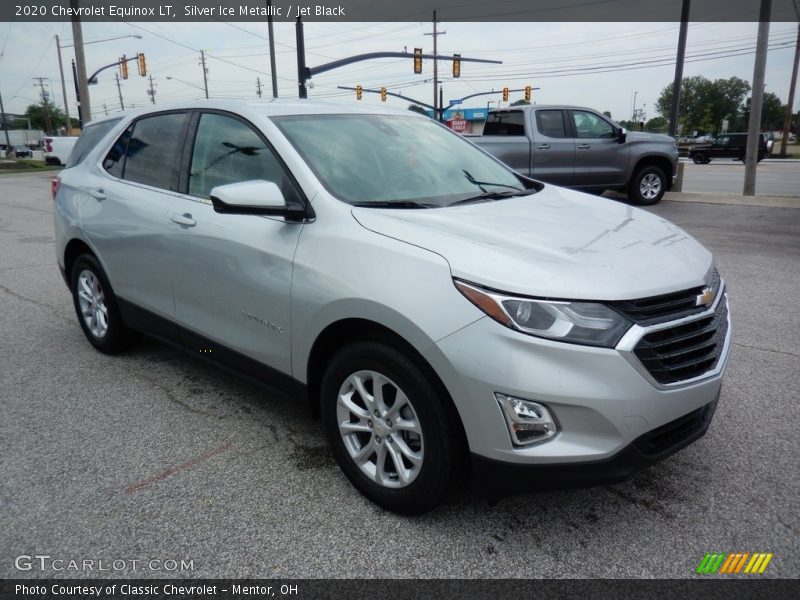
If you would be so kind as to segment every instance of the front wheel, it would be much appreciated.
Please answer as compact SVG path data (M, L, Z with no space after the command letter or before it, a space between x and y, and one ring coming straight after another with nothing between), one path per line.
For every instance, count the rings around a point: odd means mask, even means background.
M657 166L651 165L642 167L636 172L629 185L628 192L628 197L637 204L642 205L653 205L659 202L665 193L667 180L663 170Z
M693 156L692 159L695 165L696 164L706 164L706 159L704 154L698 153Z
M321 403L323 423L334 456L342 470L354 486L369 499L388 510L409 515L424 513L434 508L460 486L466 463L466 455L459 422L452 405L430 381L428 375L406 356L382 342L364 341L345 347L333 358L324 375L321 388Z

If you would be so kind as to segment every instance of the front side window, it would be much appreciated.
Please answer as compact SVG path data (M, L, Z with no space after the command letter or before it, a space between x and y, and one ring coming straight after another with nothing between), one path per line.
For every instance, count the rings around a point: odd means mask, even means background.
M720 146L727 146L730 144L731 138L728 136L722 136L718 138L717 137L716 144Z
M571 111L572 116L576 132L577 138L589 138L593 139L606 138L616 138L616 133L614 127L607 121L592 113L584 111Z
M485 193L524 191L526 186L511 171L457 135L429 119L410 116L354 114L308 115L276 117L272 119L300 154L329 192L347 203L370 206L411 202L432 207L444 206Z
M179 166L182 154L184 129L187 117L186 113L167 113L141 118L134 122L118 139L104 160L104 167L110 174L132 182L140 183L163 189L172 189Z
M192 157L192 162L189 175L189 194L197 197L208 198L212 189L217 186L253 180L264 180L273 182L280 187L288 204L301 202L299 194L292 180L265 141L250 126L239 120L225 115L205 113L200 116Z

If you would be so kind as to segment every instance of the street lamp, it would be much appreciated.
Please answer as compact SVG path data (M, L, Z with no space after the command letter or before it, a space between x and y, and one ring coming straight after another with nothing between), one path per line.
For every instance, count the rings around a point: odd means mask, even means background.
M61 49L64 48L73 47L74 44L61 45L59 35L55 35L61 80L66 122L66 130L68 134L71 128L71 123L69 113L66 88L62 60ZM131 38L142 39L142 35L138 34L130 34L125 35L84 42L83 46L90 44L116 40L118 39ZM76 91L77 89L77 81L76 83Z

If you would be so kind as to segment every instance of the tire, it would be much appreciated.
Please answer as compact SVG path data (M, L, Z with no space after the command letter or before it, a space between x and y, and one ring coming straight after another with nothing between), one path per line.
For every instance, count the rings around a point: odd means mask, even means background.
M695 165L696 164L706 164L707 162L705 155L701 153L700 153L693 155L692 159Z
M345 347L332 359L325 372L321 386L321 411L324 428L335 459L352 484L366 497L386 509L405 515L421 514L434 508L460 488L466 471L467 453L460 422L453 406L439 391L422 369L405 355L382 342L362 341ZM374 394L379 380L381 395Z
M70 287L73 297L73 302L80 326L89 342L99 351L109 354L116 354L129 348L136 340L139 335L124 326L111 285L97 259L88 253L78 257L73 266L70 278Z
M659 202L666 190L667 180L663 170L657 166L650 165L639 168L634 175L628 187L628 197L637 204L642 205L653 205Z

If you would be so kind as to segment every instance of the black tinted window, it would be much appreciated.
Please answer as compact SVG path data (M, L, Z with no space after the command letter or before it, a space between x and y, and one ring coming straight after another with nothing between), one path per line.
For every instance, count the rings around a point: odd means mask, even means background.
M182 136L186 115L182 113L170 113L139 119L134 124L133 131L128 142L122 177L127 180L169 190L173 180L173 175L178 169L182 151Z
M133 128L131 124L117 139L103 161L103 166L106 171L113 176L118 178L122 178L126 152Z
M216 186L254 180L264 180L273 182L280 187L288 203L300 202L300 197L293 183L286 173L283 167L266 143L250 126L234 118L217 114L203 114L200 119L192 155L192 163L189 176L189 194L208 199L211 190Z
M70 155L70 156L64 168L69 168L81 163L88 153L92 151L97 144L122 118L106 120L95 124L90 124L84 128Z
M489 113L484 128L483 135L514 136L525 136L524 121L524 111L502 111L498 112Z
M536 112L537 125L540 132L546 136L556 138L567 138L562 110L541 110Z

